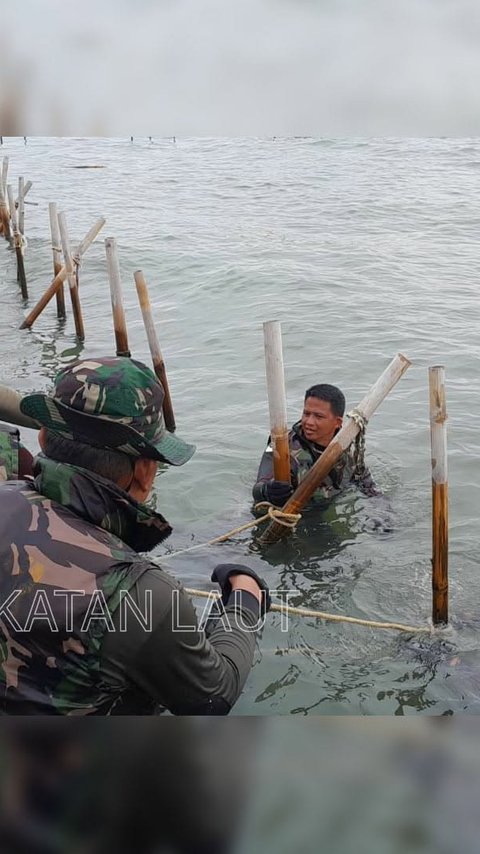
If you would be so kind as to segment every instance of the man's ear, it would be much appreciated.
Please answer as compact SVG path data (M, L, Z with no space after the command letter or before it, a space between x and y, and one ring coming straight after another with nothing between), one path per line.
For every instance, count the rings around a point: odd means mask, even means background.
M343 417L341 416L337 416L336 421L337 428L340 429L343 425Z
M45 446L46 442L45 441L46 431L45 427L42 426L39 431L38 436L38 442L41 449L43 451L45 450Z
M135 460L134 469L134 477L141 489L145 490L150 489L157 470L157 464L155 460L140 457Z

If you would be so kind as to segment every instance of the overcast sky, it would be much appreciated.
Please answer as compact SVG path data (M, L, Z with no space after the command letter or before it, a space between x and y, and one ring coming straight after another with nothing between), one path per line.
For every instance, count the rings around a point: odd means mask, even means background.
M480 132L479 88L480 72L480 2L476 0L80 0L23 0L2 5L2 50L0 60L0 131L7 135L4 121L13 115L28 134L103 135L351 135L474 135Z

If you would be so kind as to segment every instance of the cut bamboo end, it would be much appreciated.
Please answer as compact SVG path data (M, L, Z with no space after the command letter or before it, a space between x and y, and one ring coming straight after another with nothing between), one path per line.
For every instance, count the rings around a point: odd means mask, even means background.
M105 245L108 276L110 287L113 321L117 356L121 356L130 357L125 315L123 305L122 289L118 257L117 246L115 238L105 238Z
M290 456L288 438L287 411L281 329L280 321L268 321L263 324L264 336L265 362L268 402L269 406L270 430L273 453L273 460L274 476L276 480L290 482Z
M150 351L155 374L162 385L164 392L164 397L162 409L166 428L169 432L174 432L176 428L176 424L164 359L163 358L154 323L146 281L142 271L140 269L134 273L134 278Z

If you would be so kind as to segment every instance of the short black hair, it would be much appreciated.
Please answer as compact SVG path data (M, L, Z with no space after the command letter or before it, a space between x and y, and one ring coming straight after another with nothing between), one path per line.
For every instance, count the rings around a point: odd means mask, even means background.
M132 474L134 463L134 459L124 453L109 449L103 449L72 440L47 429L45 429L45 445L44 452L45 456L58 462L68 463L88 470L116 483L122 478Z
M346 403L345 397L339 388L329 384L317 384L310 387L305 393L305 400L310 397L313 397L326 402L330 403L333 414L336 416L342 417L345 413Z

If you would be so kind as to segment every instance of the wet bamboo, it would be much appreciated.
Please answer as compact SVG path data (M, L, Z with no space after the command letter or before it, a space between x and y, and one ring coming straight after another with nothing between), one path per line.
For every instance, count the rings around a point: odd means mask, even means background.
M49 214L52 243L53 258L54 278L58 275L62 267L62 258L61 239L58 222L57 206L54 201L49 204ZM63 320L66 316L66 311L64 289L63 282L56 293L57 317Z
M25 189L24 178L20 176L18 179L18 225L20 233L24 236L25 221L25 206L24 202L25 194Z
M2 225L3 235L9 243L11 239L10 218L6 199L1 178L0 179L0 218Z
M43 310L56 293L57 291L67 278L67 271L64 265L38 302L20 326L21 329L30 328ZM80 244L77 249L76 254L80 259L93 242L106 221L103 217L96 221Z
M105 238L105 246L107 262L107 270L110 287L112 311L116 344L116 350L117 356L121 356L130 357L128 341L128 336L123 305L121 280L116 241L115 238Z
M349 419L335 436L317 461L308 472L282 510L288 513L299 513L325 478L341 456L354 440L359 431L359 427L353 419ZM355 409L369 420L380 404L412 363L403 354L397 354L389 365ZM268 527L259 539L260 544L270 544L285 536L290 529L274 521Z
M65 214L62 212L58 214L58 224L60 232L61 242L68 282L76 333L77 337L82 341L85 337L83 320L77 285L77 282L73 260L71 252L66 218Z
M273 457L274 476L276 480L290 482L291 478L290 469L290 459L288 435L287 414L282 345L281 326L280 321L268 321L263 324L266 374L268 401L269 405L270 429Z
M431 453L432 475L432 619L434 625L448 623L448 477L447 454L447 420L445 386L445 369L441 366L429 367L430 415Z
M171 432L175 431L176 425L164 360L162 354L155 328L153 318L147 286L142 270L134 272L134 277L148 341L155 373L162 385L164 390L163 411L166 429Z
M28 416L23 414L20 409L20 403L23 396L14 390L0 384L0 419L11 424L37 429L39 428L39 424Z
M8 156L3 157L2 170L2 186L4 194L7 195L8 173L9 164L9 160Z
M29 180L26 183L23 190L23 199L25 200L26 197L30 190L33 185L33 182ZM17 204L19 204L20 200L20 198L17 199ZM38 204L36 203L28 203L31 204Z
M7 192L9 201L11 216L11 221L13 232L13 242L15 250L17 263L17 279L20 285L22 295L23 299L28 299L28 292L23 255L22 236L18 229L17 215L13 193L12 185L7 185Z

